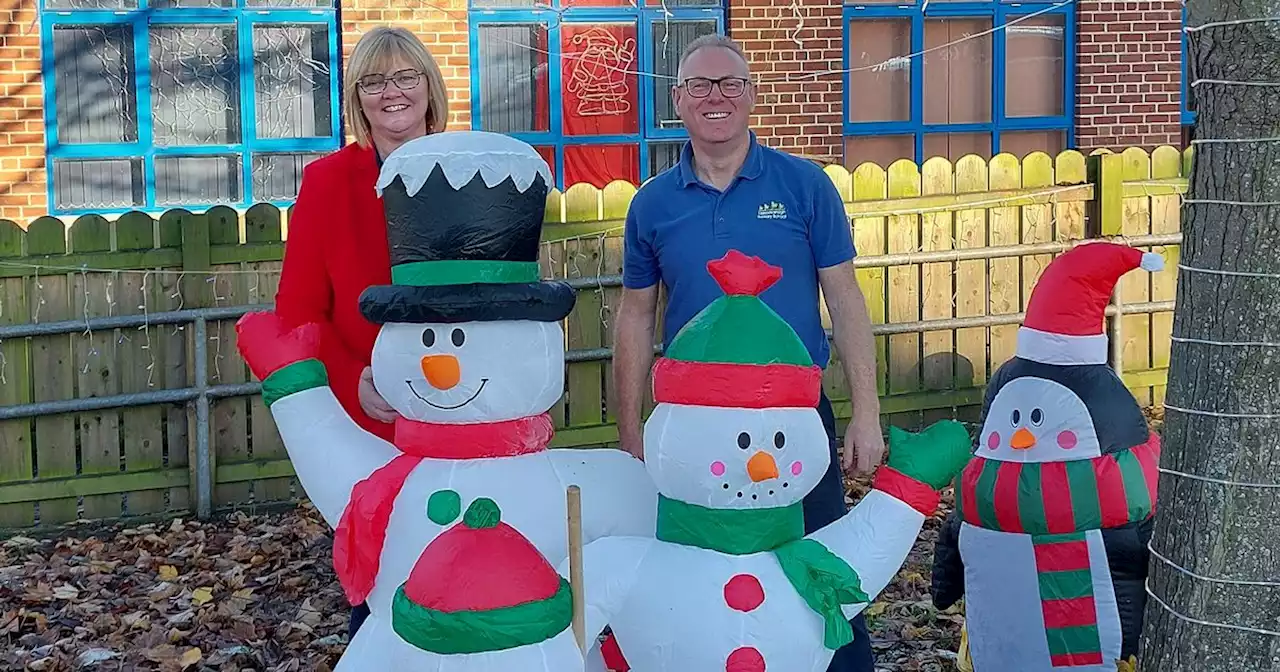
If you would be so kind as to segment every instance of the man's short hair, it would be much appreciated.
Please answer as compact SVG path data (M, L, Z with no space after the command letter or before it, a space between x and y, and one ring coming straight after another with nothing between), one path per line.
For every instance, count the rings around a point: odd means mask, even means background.
M678 80L682 80L683 68L687 60L695 53L705 48L717 47L727 49L738 55L747 67L748 73L750 69L749 61L742 47L734 39L719 33L709 33L701 36L690 42L685 48L678 63L677 76Z

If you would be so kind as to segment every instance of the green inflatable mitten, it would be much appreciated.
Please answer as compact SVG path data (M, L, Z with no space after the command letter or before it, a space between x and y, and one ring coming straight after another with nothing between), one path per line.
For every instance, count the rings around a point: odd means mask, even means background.
M916 434L893 426L889 427L888 466L911 478L926 484L936 490L940 490L950 485L955 477L961 472L972 456L972 439L961 422L946 420L936 423Z

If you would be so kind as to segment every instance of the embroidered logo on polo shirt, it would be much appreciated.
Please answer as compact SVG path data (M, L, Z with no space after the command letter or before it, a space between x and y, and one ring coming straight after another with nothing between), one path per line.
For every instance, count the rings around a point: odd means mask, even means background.
M776 201L771 202L760 205L758 211L758 219L787 219L787 213L785 205Z

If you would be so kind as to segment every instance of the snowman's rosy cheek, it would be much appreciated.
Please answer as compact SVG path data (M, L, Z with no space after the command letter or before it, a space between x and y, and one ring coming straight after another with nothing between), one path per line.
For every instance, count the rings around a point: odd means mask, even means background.
M994 450L998 448L1000 444L1000 435L996 432L993 431L988 437L987 441L987 445L989 449Z
M726 468L723 462L719 461L714 461L710 466L710 470L713 475L719 477L724 475Z
M792 462L790 469L793 476L798 476L802 473L803 469L803 465L800 461Z
M1057 440L1059 446L1065 449L1073 449L1077 444L1077 437L1075 433L1069 430L1058 433Z

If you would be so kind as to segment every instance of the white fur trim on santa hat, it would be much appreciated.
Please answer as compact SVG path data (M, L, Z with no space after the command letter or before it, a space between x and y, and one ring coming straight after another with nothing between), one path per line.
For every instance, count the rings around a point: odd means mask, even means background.
M1082 336L1068 335L1046 332L1023 326L1019 330L1017 338L1016 355L1021 358L1042 363L1056 365L1074 365L1103 364L1107 362L1109 344L1107 336L1103 334Z

